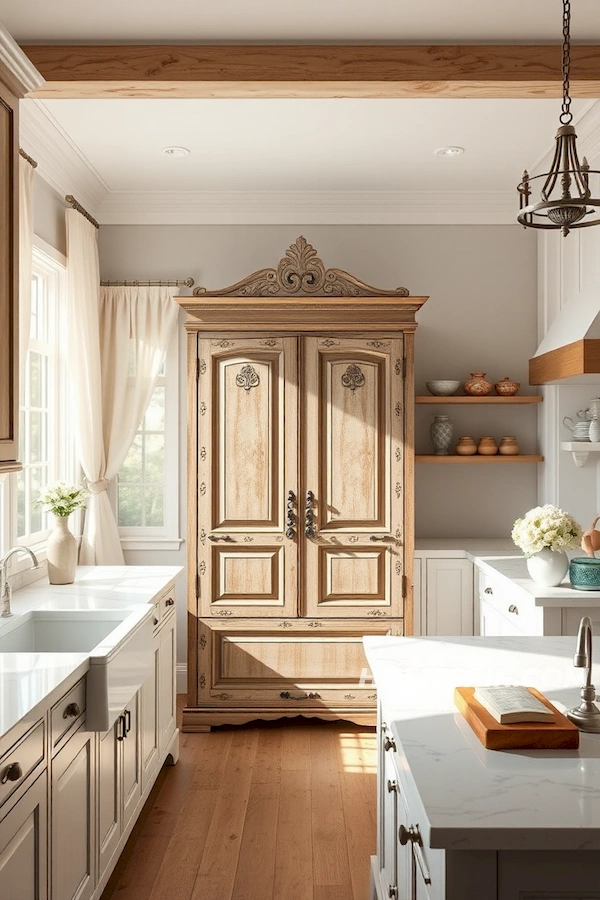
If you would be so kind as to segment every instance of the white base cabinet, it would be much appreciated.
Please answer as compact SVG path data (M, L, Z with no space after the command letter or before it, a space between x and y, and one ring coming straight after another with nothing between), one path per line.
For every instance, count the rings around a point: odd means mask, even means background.
M420 552L416 555L413 575L415 607L414 612L414 633L418 635L439 636L473 635L474 622L473 563L464 557L444 558Z
M47 820L47 774L45 769L31 787L23 793L10 809L0 814L0 894L8 900L41 900L48 896L47 865L47 847L48 843Z

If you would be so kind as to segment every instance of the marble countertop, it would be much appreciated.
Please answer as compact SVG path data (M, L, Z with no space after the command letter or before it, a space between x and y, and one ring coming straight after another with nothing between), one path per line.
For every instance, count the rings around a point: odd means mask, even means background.
M486 751L454 705L453 687L492 684L522 684L538 688L562 711L578 704L584 670L573 668L574 637L454 637L404 638L390 637L364 637L365 650L377 687L383 716L396 738L398 767L411 813L430 847L461 849L600 849L600 735L580 734L580 750ZM595 683L600 685L600 666L594 666Z
M480 569L491 577L502 577L508 579L515 588L526 593L529 597L533 599L536 606L557 607L564 607L571 606L579 608L589 606L598 607L600 603L600 591L585 591L573 589L567 578L559 587L544 587L534 583L528 575L525 557L518 553L502 556L481 554L473 557L475 563Z
M17 617L36 609L87 610L138 609L171 588L183 570L177 566L125 566L121 567L79 567L73 585L49 585L45 578L13 593L12 606L14 617L0 623L0 630L12 628ZM68 682L74 682L88 671L93 651L83 653L63 652L22 652L0 653L0 738L25 718L34 716L37 710L55 702L62 694L61 686ZM123 623L115 622L116 629L123 627Z

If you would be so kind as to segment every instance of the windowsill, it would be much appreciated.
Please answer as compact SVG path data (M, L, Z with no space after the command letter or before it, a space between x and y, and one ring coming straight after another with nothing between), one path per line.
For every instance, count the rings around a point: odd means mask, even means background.
M184 539L180 538L148 536L148 537L139 536L131 537L121 537L120 540L123 551L131 551L135 550L146 551L174 551L179 550Z

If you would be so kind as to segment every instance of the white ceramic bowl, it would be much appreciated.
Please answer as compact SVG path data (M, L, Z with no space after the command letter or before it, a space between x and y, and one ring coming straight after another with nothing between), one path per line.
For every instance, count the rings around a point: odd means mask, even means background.
M447 380L439 380L435 381L430 381L426 382L427 389L433 396L450 396L455 394L461 385L461 381Z

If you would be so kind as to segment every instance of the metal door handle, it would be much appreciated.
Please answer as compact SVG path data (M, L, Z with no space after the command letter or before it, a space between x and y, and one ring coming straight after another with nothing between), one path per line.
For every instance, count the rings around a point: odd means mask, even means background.
M226 542L234 542L234 539L229 535L208 535L208 539L213 542L223 541Z
M296 494L291 490L289 490L287 495L286 510L286 537L291 540L295 539L296 533L295 529L296 517L294 509L296 502Z
M314 522L315 515L314 510L314 493L309 490L306 495L305 524L305 535L309 538L314 538L316 533Z
M125 737L125 720L123 715L120 715L117 721L118 729L120 726L121 732L117 734L117 741L123 741Z
M379 541L391 541L395 538L391 535L371 535L370 537L370 541L374 542Z
M125 735L127 735L131 730L131 714L130 710L127 709L125 712Z
M0 784L5 784L9 781L14 782L19 780L23 775L23 771L20 763L14 762L5 769L0 780Z
M68 719L66 718L72 717L77 718L81 713L80 708L77 703L73 702L68 704L65 709L63 713L63 719Z
M279 694L282 699L293 700L320 699L320 693L315 692L311 692L295 695L288 691L284 691Z

